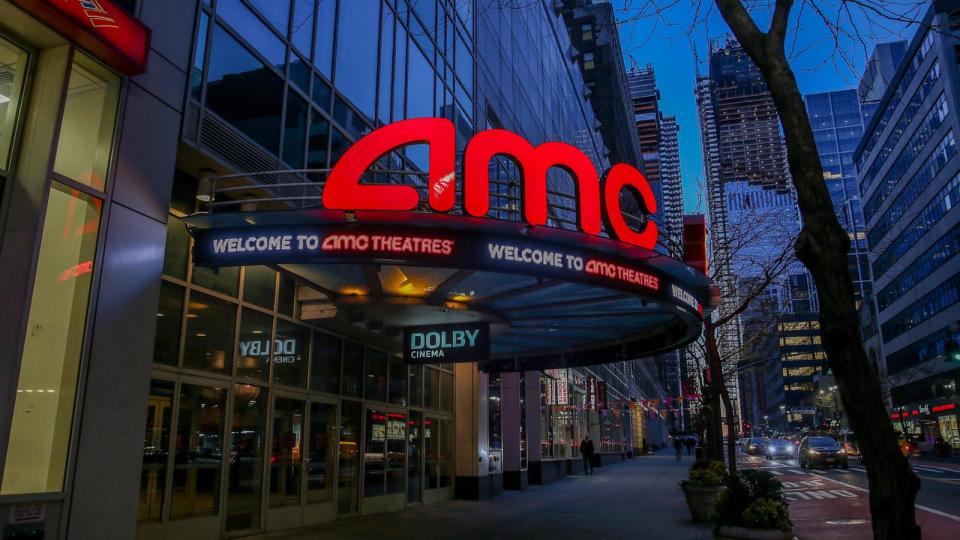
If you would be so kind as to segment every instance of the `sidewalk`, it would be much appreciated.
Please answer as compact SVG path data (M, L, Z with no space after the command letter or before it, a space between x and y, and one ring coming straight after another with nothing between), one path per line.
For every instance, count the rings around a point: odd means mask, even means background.
M573 476L546 486L532 486L525 492L509 491L491 500L478 502L456 500L390 513L334 522L274 538L324 540L383 538L401 539L524 539L588 538L592 540L635 538L682 540L713 538L707 527L693 524L678 484L685 476L694 458L686 456L679 462L674 462L672 449L596 469L594 476Z

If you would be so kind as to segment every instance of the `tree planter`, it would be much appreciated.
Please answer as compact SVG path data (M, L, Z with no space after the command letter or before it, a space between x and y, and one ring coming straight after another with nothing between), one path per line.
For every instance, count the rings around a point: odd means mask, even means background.
M793 540L794 536L793 531L784 531L776 529L770 530L728 526L721 526L713 531L715 540Z
M726 490L726 486L712 487L704 487L692 486L681 484L692 518L694 522L703 523L708 521L716 499L719 494Z

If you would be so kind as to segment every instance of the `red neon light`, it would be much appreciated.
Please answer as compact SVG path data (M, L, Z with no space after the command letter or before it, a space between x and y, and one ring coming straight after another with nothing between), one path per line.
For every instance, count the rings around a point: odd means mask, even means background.
M945 404L931 407L931 412L940 412L952 410L956 409L957 405L954 403Z
M550 142L535 147L522 137L506 130L492 129L477 134L468 144L464 160L464 175L466 179L464 191L464 205L469 214L478 217L484 217L489 211L489 162L495 155L506 155L517 161L523 173L523 212L525 220L532 225L545 225L547 221L547 171L554 166L564 169L575 179L578 204L578 223L581 230L589 234L599 234L601 230L599 180L593 164L585 154L573 146L557 142Z
M655 290L659 290L659 280L656 276L613 263L609 263L594 259L587 261L584 268L587 274L603 276L612 279L616 279L628 283L637 285Z
M149 50L150 31L146 26L109 0L11 0L18 6L72 40L114 68L127 75L142 74L146 69Z
M919 410L915 409L913 409L911 414L914 416L918 416L920 414Z
M355 252L370 252L408 253L438 255L450 255L456 243L452 240L426 237L393 235L341 234L326 236L320 248L326 252L350 251Z
M416 118L397 122L375 130L358 141L345 152L331 172L323 191L323 204L327 209L342 210L382 210L405 211L415 210L419 202L419 195L413 186L359 184L360 178L367 169L387 153L405 145L422 143L430 145L428 186L430 207L436 211L447 212L453 207L455 200L455 128L451 121L440 118Z
M529 224L538 226L547 224L547 171L554 166L564 169L574 178L578 203L578 225L581 231L590 234L599 234L605 222L609 233L624 242L650 249L656 245L657 225L650 220L639 233L628 226L622 214L619 199L622 189L628 187L638 194L647 212L656 213L655 196L642 173L627 164L616 164L606 176L601 199L601 187L594 165L586 154L571 145L551 141L535 147L518 135L504 130L494 129L478 133L467 145L464 158L464 208L470 216L485 217L489 210L489 162L495 155L505 155L515 160L523 172L522 209L524 218ZM440 212L451 211L456 201L455 160L455 128L451 121L440 118L418 118L400 121L375 130L358 141L341 157L329 175L323 194L323 205L330 210L365 210L408 211L416 209L420 202L419 194L413 186L360 184L360 180L366 170L388 153L408 144L429 144L428 202L431 209Z
M625 242L652 250L655 246L657 238L657 226L655 222L647 221L642 232L635 232L625 221L620 205L620 195L624 187L630 188L636 192L647 212L655 214L657 210L655 197L644 175L638 170L628 165L620 163L613 166L606 174L604 185L604 201L606 210L605 217L608 226L616 237Z
M900 413L892 413L890 416L890 418L895 420L900 418Z

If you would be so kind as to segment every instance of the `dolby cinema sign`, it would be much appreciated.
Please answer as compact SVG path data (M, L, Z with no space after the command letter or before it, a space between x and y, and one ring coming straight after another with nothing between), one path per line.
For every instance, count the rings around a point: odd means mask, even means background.
M409 364L483 361L488 359L490 338L489 323L463 323L457 324L408 327L404 329L404 361Z

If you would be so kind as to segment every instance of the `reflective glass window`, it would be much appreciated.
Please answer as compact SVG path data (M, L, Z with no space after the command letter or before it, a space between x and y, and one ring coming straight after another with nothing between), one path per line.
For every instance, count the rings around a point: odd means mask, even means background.
M287 102L287 108L285 116L283 152L282 159L294 168L298 169L303 167L307 132L308 114L308 106L306 101L299 96L296 92L288 91Z
M364 351L363 346L349 341L344 341L343 346L343 359L342 382L341 393L346 396L355 397L362 397L363 385Z
M364 460L364 497L372 497L384 495L385 457L386 434L387 428L387 414L383 411L368 408L366 422Z
M360 453L362 412L361 402L342 400L339 432L339 462L338 467L337 508L339 516L358 512L359 506Z
M313 110L310 127L307 160L307 168L314 169L324 169L327 165L328 148L330 137L330 128L329 123L323 115L317 110Z
M440 376L438 370L428 367L424 368L423 407L429 409L437 409L439 405L439 388Z
M383 402L387 402L387 355L383 352L368 348L366 351L366 360L365 399Z
M330 393L338 393L340 386L341 354L341 338L314 330L311 363L311 390Z
M386 417L385 478L385 493L388 495L402 493L404 489L404 468L407 450L407 418L405 414L396 412L387 412Z
M154 353L154 362L159 364L176 365L179 349L182 314L185 292L184 288L166 281L161 281L160 298L156 318L157 323Z
M393 85L392 78L394 40L393 36L394 24L394 16L392 10L384 5L382 20L382 31L380 47L380 60L378 113L377 118L380 123L385 124L390 122L391 90Z
M138 509L138 522L143 523L160 521L165 487L174 390L174 383L170 381L151 380L145 431Z
M278 318L273 356L274 365L273 370L273 378L275 382L292 386L302 387L306 386L307 364L307 353L310 337L310 332L308 328Z
M290 30L291 41L296 48L303 54L309 57L312 51L314 21L316 9L317 0L293 0L293 7L292 26Z
M62 491L69 446L77 382L84 339L101 213L101 201L53 182L49 191L26 327L30 329L23 344L16 398L14 404L0 495Z
M422 402L423 392L422 393L423 377L423 367L418 365L410 365L408 374L409 384L409 404L413 406L420 406Z
M338 129L333 128L331 132L330 159L330 167L333 167L346 150L352 143L346 135Z
M301 90L305 93L309 94L310 90L310 83L313 73L309 63L298 55L294 54L291 58L289 76L290 81L294 83Z
M120 79L98 64L78 52L71 68L57 147L54 169L57 173L99 190L105 190L114 133L121 83Z
M423 432L423 439L425 470L424 472L425 484L425 489L435 489L439 487L439 443L438 422L436 418L432 417L426 417L424 421Z
M453 374L445 372L441 372L440 401L440 409L445 412L451 412L453 408L454 382Z
M417 47L411 47L409 57L409 69L407 81L408 85L407 92L407 118L430 117L434 116L433 110L433 99L435 75L433 69Z
M422 468L423 446L422 436L423 432L422 412L410 410L409 416L407 434L408 443L407 456L407 488L406 499L408 503L420 502L421 498L422 484Z
M377 36L379 32L380 12L380 0L352 0L340 3L336 55L336 87L368 118L374 118L377 75Z
M266 389L257 386L236 384L234 388L234 407L230 433L230 446L231 456L228 474L227 510L225 527L227 531L257 529L260 525L261 495L266 412Z
M336 437L337 422L335 405L323 403L312 403L310 412L309 437L309 458L307 464L307 490L306 497L307 503L330 502L333 497L335 462L337 456Z
M184 280L186 279L190 245L190 236L183 222L178 218L174 216L168 216L167 233L163 269L164 274Z
M314 77L314 84L312 92L312 101L324 111L329 112L331 108L332 90L329 84L320 77L316 75Z
M253 309L246 308L242 310L237 352L238 357L237 370L237 376L263 381L267 378L269 371L269 361L274 342L271 338L273 323L273 316Z
M0 37L0 173L9 169L10 159L15 128L16 128L22 101L22 93L26 73L28 58L27 52L8 41Z
M439 419L440 428L439 431L440 436L438 456L439 487L443 488L451 486L453 482L453 463L454 441L453 422L449 419Z
M209 268L198 266L193 266L191 279L194 284L226 295L236 297L239 291L238 287L239 283L239 267L225 267L214 270Z
M223 455L223 424L226 402L226 390L221 388L182 384L178 414L170 513L171 519L217 515L219 510L221 466Z
M215 25L213 35L207 87L206 104L209 108L266 149L276 154L279 150L280 121L283 97L283 85L282 80L232 37L220 25Z
M407 366L404 362L402 357L391 355L389 359L389 402L402 405L406 405L408 377L408 371Z
M206 370L229 374L232 368L236 306L228 302L191 290L187 312L186 330L183 360L183 367L188 368Z
M219 0L217 10L218 14L241 36L266 58L269 63L282 69L285 62L286 46L278 36L263 24L261 20L240 0ZM289 2L265 0L259 3L261 8L267 5L289 6ZM282 26L286 28L286 18Z
M193 99L200 100L202 86L204 63L208 30L209 26L209 16L206 12L201 10L198 28L193 62L191 67L190 76L190 94Z
M319 0L317 11L318 9L317 27L314 54L314 64L328 79L332 78L333 49L336 15L336 0Z
M269 502L271 507L299 505L300 501L302 461L303 461L302 448L305 418L305 406L303 401L285 398L277 398L275 402L271 446L270 471L270 495Z
M273 27L280 31L282 35L286 36L288 32L290 12L290 0L248 0L266 19ZM220 0L221 4L225 0Z
M277 301L277 309L279 313L290 316L294 316L294 312L295 308L297 291L296 280L283 273L280 273L278 298Z
M249 266L244 268L243 299L247 302L269 309L273 309L274 305L274 292L276 288L275 284L277 272L268 267L262 266Z

